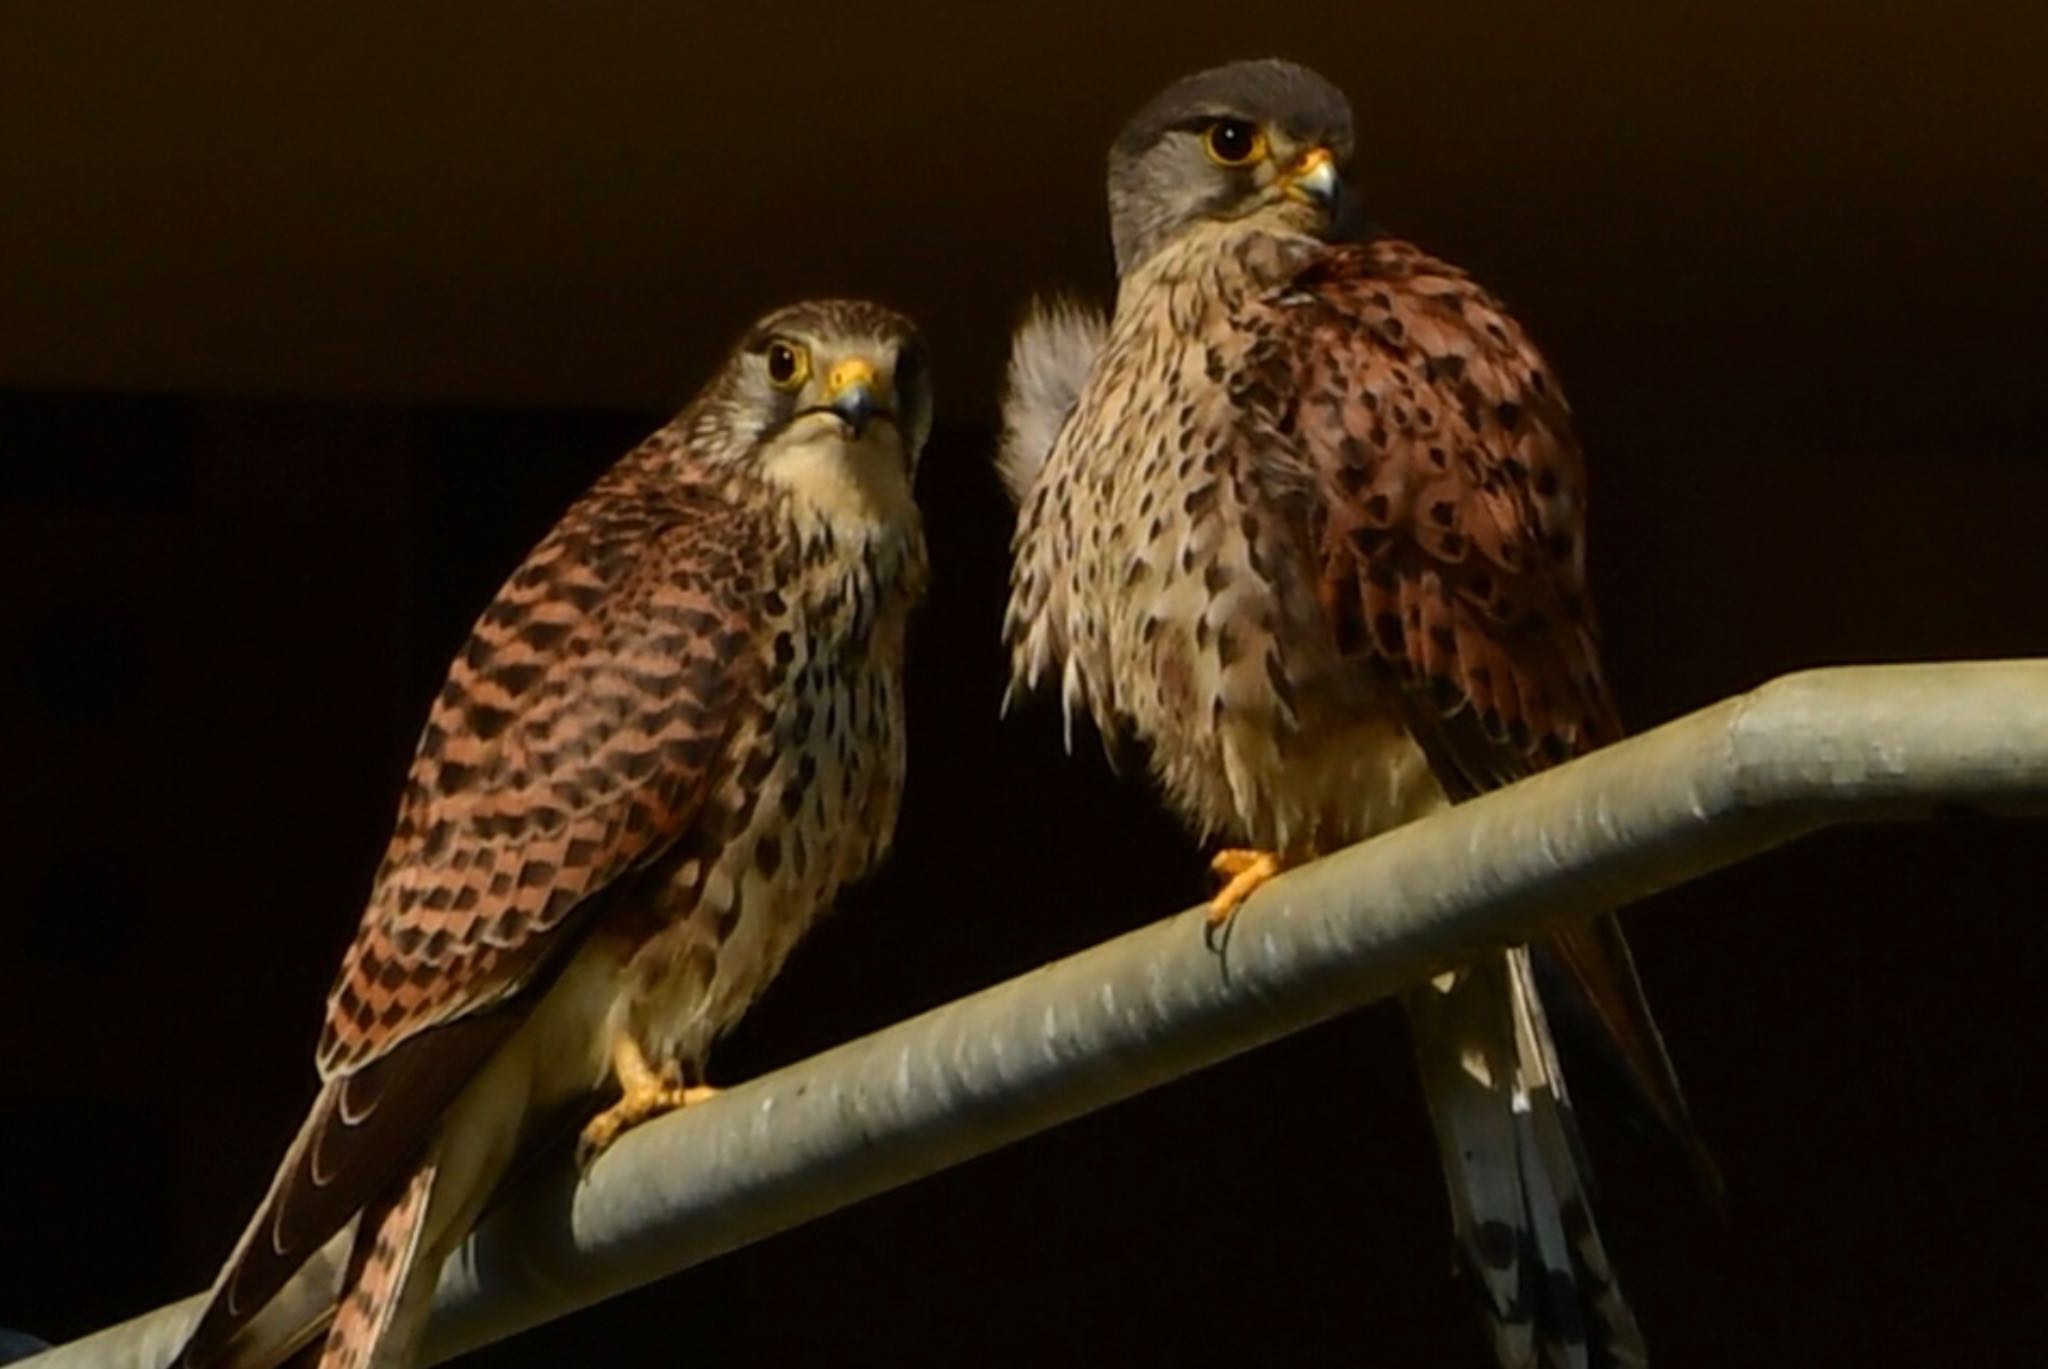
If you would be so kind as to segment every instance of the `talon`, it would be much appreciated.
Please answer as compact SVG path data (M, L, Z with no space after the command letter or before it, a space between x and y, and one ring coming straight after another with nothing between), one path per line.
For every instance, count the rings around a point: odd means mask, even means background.
M621 1087L620 1100L591 1119L580 1134L578 1160L586 1168L627 1131L665 1113L701 1103L716 1095L719 1090L705 1085L679 1086L673 1073L658 1072L648 1064L636 1041L622 1035L613 1046L613 1066Z
M716 1095L717 1089L707 1086L691 1086L682 1088L662 1087L629 1093L587 1123L581 1135L579 1153L582 1164L587 1167L627 1131L666 1113L701 1103Z
M655 1117L686 1105L685 1090L669 1088L652 1088L625 1093L619 1101L590 1120L583 1129L578 1154L586 1167L606 1150L625 1132Z
M1273 853L1250 849L1226 849L1217 854L1210 865L1213 872L1226 878L1225 884L1212 898L1208 912L1208 929L1212 933L1227 923L1238 907L1262 885L1281 871L1282 867L1279 857Z

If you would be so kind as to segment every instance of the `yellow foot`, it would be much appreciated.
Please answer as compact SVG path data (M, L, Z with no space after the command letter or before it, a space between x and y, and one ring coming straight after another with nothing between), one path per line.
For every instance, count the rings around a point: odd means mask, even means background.
M1273 853L1249 849L1227 849L1217 853L1210 868L1227 881L1211 900L1208 915L1208 930L1212 934L1226 924L1239 906L1263 884L1281 871L1282 865L1279 857Z
M658 1085L623 1095L620 1100L587 1123L581 1134L579 1154L586 1167L613 1144L624 1132L665 1113L703 1102L719 1091L709 1086L672 1087Z
M629 1035L621 1035L614 1043L612 1051L614 1071L622 1088L619 1101L590 1120L582 1131L578 1149L580 1162L587 1167L625 1132L664 1113L700 1103L716 1095L717 1089L704 1085L682 1086L675 1071L658 1071L648 1064L638 1045Z

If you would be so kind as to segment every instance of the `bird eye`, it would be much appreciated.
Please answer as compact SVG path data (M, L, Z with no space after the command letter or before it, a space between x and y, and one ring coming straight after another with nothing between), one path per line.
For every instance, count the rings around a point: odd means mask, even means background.
M1204 134L1204 147L1210 158L1218 164L1228 167L1242 167L1260 160L1267 154L1267 141L1264 133L1256 124L1242 119L1224 118L1211 123Z
M809 356L807 350L796 344L778 340L770 343L766 351L766 367L770 382L781 389L792 390L803 384L809 373Z

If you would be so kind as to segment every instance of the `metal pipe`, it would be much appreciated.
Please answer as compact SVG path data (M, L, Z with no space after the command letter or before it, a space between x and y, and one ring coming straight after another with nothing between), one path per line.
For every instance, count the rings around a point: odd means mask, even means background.
M427 1348L430 1363L502 1338L994 1149L1396 991L1453 965L1480 947L1531 937L1547 925L1645 895L1836 821L2048 812L2048 660L1831 669L1796 674L1277 878L1240 910L1219 953L1205 948L1200 909L1183 913L751 1082L628 1134L581 1179L564 1168L540 1176L494 1211L444 1271ZM96 1365L159 1369L198 1305L191 1299L29 1360L38 1369Z

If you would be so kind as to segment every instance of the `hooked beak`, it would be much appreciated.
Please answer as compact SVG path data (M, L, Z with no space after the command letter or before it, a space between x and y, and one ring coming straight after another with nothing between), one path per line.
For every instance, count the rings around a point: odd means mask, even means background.
M844 359L834 366L827 377L826 407L844 422L855 439L860 438L869 422L878 415L890 415L885 403L889 397L872 364L863 358Z
M1318 146L1309 150L1285 176L1283 182L1287 196L1297 201L1312 204L1335 215L1342 193L1342 184L1333 153L1326 147Z

